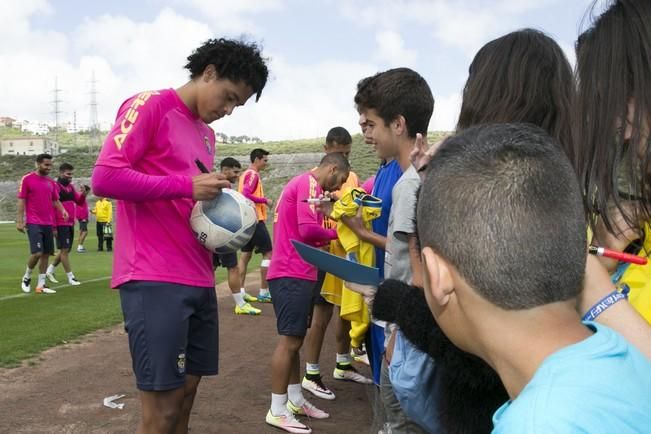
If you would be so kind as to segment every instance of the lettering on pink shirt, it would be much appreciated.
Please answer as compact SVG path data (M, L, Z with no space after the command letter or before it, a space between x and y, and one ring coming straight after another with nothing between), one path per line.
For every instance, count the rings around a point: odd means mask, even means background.
M120 128L120 133L114 136L114 142L119 150L120 150L128 135L133 128L138 118L139 113L138 109L145 104L146 101L153 95L159 95L159 91L147 91L139 94L133 101L119 124Z
M107 138L96 163L97 168L129 169L143 176L187 178L201 174L194 161L198 158L208 167L213 167L214 149L214 132L186 107L173 88L158 91L144 92L126 101L120 109L114 126ZM157 281L203 287L214 287L214 274L212 264L212 254L197 241L189 222L194 202L190 188L186 194L174 199L160 199L144 198L137 200L117 200L113 273L111 285L115 288L131 280ZM112 186L114 192L130 189L129 185ZM95 170L99 177L105 171Z

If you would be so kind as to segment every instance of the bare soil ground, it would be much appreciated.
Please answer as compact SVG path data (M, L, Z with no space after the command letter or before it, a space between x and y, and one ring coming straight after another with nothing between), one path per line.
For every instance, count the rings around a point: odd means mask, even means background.
M139 404L131 364L126 335L121 325L92 333L77 341L47 350L33 360L26 361L20 368L0 370L0 433L130 433L136 431L139 414ZM270 360L277 338L273 308L270 304L257 304L263 311L261 316L237 316L232 313L233 301L227 288L222 284L218 287L220 328L220 375L204 378L199 388L190 423L191 433L276 433L283 432L265 424L264 419L270 400ZM338 397L333 402L305 396L331 415L330 419L308 421L315 433L367 433L371 431L373 417L370 400L373 395L373 387L332 380L330 375L334 366L334 337L328 333L322 354L321 363L324 380ZM103 398L117 394L127 395L116 402L125 403L124 410L103 407ZM252 273L247 286L251 288L257 287ZM365 366L357 367L366 375L371 375Z

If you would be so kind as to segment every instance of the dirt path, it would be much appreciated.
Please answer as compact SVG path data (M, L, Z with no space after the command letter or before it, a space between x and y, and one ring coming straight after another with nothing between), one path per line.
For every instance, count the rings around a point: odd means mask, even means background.
M0 433L128 433L136 431L139 408L134 379L131 369L126 335L121 325L87 335L78 342L55 347L42 353L35 361L28 362L16 369L0 370ZM273 309L270 304L258 305L264 311L260 317L235 316L232 311L233 303L226 286L218 287L220 326L220 375L203 379L194 406L190 427L192 433L281 433L263 422L270 400L270 358L277 339ZM309 422L315 433L369 433L371 428L372 415L369 397L373 395L372 387L348 383L336 382L324 375L325 380L337 395L336 401L326 401L315 398L308 398L333 415L329 419ZM330 333L326 339L321 365L324 373L331 373L334 366L334 339ZM123 410L106 408L102 404L103 398L114 394L126 394L124 398L118 401L126 404ZM367 367L361 367L362 373L369 374ZM249 284L252 288L258 283L251 279Z

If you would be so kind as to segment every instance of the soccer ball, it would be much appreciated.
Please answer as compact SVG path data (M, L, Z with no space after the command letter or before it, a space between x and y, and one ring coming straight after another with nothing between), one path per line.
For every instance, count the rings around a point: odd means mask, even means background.
M254 233L257 222L257 216L253 203L241 194L231 189L222 189L221 193L215 199L207 201L198 201L195 205L191 214L190 223L197 239L204 247L214 253L230 253L238 250L248 243Z

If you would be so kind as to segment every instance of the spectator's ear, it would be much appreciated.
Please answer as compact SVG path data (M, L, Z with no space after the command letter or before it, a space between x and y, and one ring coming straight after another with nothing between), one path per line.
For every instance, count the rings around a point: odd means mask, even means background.
M429 247L425 247L422 251L425 295L430 309L436 318L441 315L448 304L455 291L450 266L442 257Z
M405 117L403 115L399 115L389 124L391 128L395 135L399 136L406 135L407 133L407 125Z

